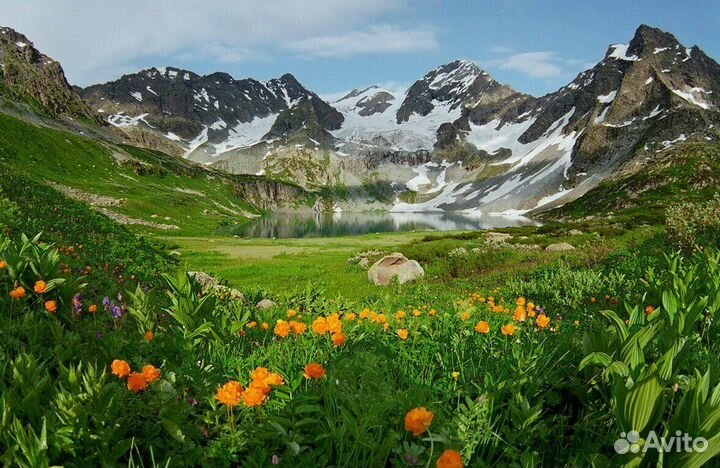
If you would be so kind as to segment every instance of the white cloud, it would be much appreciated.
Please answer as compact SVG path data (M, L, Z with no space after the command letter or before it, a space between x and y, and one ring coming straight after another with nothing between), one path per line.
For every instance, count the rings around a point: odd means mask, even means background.
M564 66L570 62L561 58L556 53L548 51L539 51L514 54L502 59L492 61L499 69L515 71L536 78L553 78L561 76L566 73Z
M360 54L396 54L432 50L438 47L433 28L426 27L406 29L390 25L383 25L379 26L373 26L363 31L349 31L338 34L313 37L292 42L287 45L289 49L299 53L302 57L317 58L324 58L347 57Z
M232 63L289 53L320 57L348 56L358 53L400 53L436 46L434 32L427 28L405 28L401 26L412 9L410 0L182 0L125 0L121 2L97 0L24 0L20 1L0 1L0 23L12 27L25 34L44 52L61 61L71 81L83 85L114 78L123 72L137 70L138 66L152 64L159 65L172 64L172 60L202 60ZM379 21L388 25L380 27L369 26Z

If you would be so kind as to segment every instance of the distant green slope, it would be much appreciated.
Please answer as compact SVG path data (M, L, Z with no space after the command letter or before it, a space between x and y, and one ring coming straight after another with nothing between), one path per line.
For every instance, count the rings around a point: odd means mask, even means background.
M666 207L684 201L702 201L710 199L720 189L720 143L688 143L667 149L657 154L638 171L606 180L580 198L561 207L542 214L543 219L576 219L585 217L612 214L617 221L660 223L664 220Z
M191 163L159 152L127 146L116 146L69 132L36 126L16 118L0 114L0 161L13 170L37 180L61 185L55 187L67 194L91 203L109 205L99 208L143 222L180 227L173 233L190 234L197 233L210 234L220 223L241 221L251 213L258 213L257 209L236 197L233 179L211 172ZM68 187L76 190L69 194Z

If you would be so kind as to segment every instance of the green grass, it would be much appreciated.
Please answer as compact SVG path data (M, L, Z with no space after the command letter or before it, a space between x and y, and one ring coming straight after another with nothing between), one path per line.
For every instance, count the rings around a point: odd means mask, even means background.
M235 197L231 179L204 170L183 160L158 152L131 147L106 144L70 132L38 127L12 117L0 114L0 160L15 170L39 179L74 188L83 192L126 200L122 205L110 209L127 216L145 221L178 226L180 230L174 232L186 235L210 234L219 224L236 221L257 210ZM143 164L132 162L131 155Z

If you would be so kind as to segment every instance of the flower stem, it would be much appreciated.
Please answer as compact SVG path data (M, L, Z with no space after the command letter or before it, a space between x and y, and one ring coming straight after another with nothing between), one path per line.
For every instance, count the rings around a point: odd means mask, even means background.
M431 464L432 458L433 460L434 450L434 437L428 428L427 430L431 445L429 458L428 459L426 464L426 468L429 468Z

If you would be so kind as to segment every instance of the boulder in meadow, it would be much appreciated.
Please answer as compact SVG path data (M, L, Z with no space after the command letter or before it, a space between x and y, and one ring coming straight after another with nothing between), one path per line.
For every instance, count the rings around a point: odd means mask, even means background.
M420 278L424 276L424 270L417 261L408 259L401 253L393 253L384 257L371 266L368 272L368 280L377 285L382 286L386 286L390 285L395 277L400 284Z

